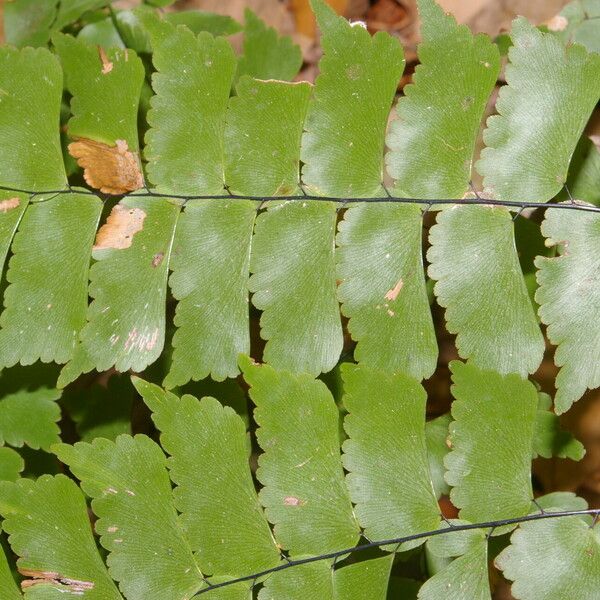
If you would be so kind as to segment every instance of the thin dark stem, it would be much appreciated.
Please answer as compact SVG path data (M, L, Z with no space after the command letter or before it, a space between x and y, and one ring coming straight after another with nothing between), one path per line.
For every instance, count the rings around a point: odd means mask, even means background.
M576 201L563 203L520 201L502 201L480 197L457 199L448 198L430 199L389 196L358 198L305 195L279 196L272 196L268 197L236 194L188 195L158 193L150 191L141 191L130 194L130 196L160 198L188 201L197 200L220 200L224 201L239 200L250 200L264 203L278 201L309 201L328 202L345 204L368 203L384 203L417 204L428 206L451 205L482 205L513 208L524 210L525 208L578 210L587 212L600 213L600 207L582 203ZM103 199L122 196L113 196L109 194L101 194L91 190L77 190L67 188L63 190L34 191L4 186L0 186L0 190L39 196L44 196L52 194L76 194L93 195Z
M518 517L478 523L459 525L453 525L449 528L441 529L390 539L370 542L350 548L297 560L290 560L275 567L234 579L214 584L197 592L197 595L242 582L251 581L255 582L268 575L294 567L330 559L336 560L345 555L390 545L396 545L397 547L406 542L462 531L481 529L489 529L493 531L500 527L544 519L586 515L593 515L597 518L600 513L600 509L548 512L547 511Z

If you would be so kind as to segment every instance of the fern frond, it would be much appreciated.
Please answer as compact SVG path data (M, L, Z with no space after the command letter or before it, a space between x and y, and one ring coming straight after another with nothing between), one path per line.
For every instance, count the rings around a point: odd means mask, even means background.
M0 514L4 519L3 528L9 535L9 540L14 551L20 557L17 564L22 574L35 579L46 580L32 586L41 589L27 593L27 598L57 598L65 595L60 592L83 593L91 600L122 600L120 593L108 573L96 546L90 524L84 495L73 481L63 475L55 476L43 475L35 481L28 479L21 479L15 483L0 482Z
M555 407L558 414L564 413L586 390L600 386L600 329L589 324L596 323L600 315L600 286L597 275L600 269L600 257L597 251L600 238L600 220L597 215L571 212L563 215L558 209L548 209L541 229L548 246L559 246L559 256L553 258L537 257L536 262L539 287L535 298L540 305L539 313L542 321L548 325L547 332L550 341L558 347L555 353L555 363L561 368L556 379L557 392L555 399Z
M97 141L113 146L119 140L125 141L131 151L137 151L139 146L137 127L138 104L145 73L143 64L133 50L108 49L102 55L97 48L80 39L59 33L54 35L52 40L61 61L65 79L65 86L72 95L71 108L73 115L68 123L68 133L71 138L83 138Z
M506 578L512 581L512 591L514 596L522 600L562 600L575 594L578 600L592 600L597 597L600 584L600 539L598 526L591 527L591 519L574 516L562 519L550 519L522 524L511 536L511 544L496 558L495 563ZM547 511L553 511L551 505Z
M293 556L313 555L354 545L358 539L359 530L345 484L340 455L339 440L339 413L331 394L323 383L305 374L295 375L285 371L275 371L270 365L256 365L246 358L240 361L244 377L250 386L250 396L256 405L254 416L258 425L257 438L263 452L259 459L257 476L263 487L259 496L270 522L274 524L275 537L283 548L288 549Z
M155 92L147 118L150 128L145 136L148 178L159 192L178 194L218 194L223 192L223 135L226 108L235 68L235 59L232 48L226 40L203 33L197 36L183 26L176 27L152 13L139 11L138 17L149 33L154 51L152 57L156 71L152 77L152 86Z
M483 177L486 195L501 200L516 198L536 202L546 202L560 191L567 179L568 166L578 141L600 94L600 55L587 52L585 48L576 44L566 47L552 34L541 32L523 18L518 18L513 22L511 37L514 45L509 51L509 63L506 68L507 85L501 88L496 106L499 114L489 117L484 135L485 148L476 167ZM551 115L552 126L547 122Z
M7 367L18 363L28 365L38 361L64 363L73 357L79 333L85 322L88 299L88 275L91 250L102 206L98 198L85 194L63 194L45 201L32 203L25 212L12 245L12 253L6 278L9 284L4 295L4 310L0 316L0 365Z
M422 198L461 198L469 188L475 143L487 101L495 85L500 69L500 59L497 46L485 35L474 36L465 25L458 26L453 16L445 14L442 8L432 0L419 0L418 4L421 21L422 43L417 47L420 64L416 68L412 83L405 87L405 95L397 103L398 119L391 124L387 142L390 149L386 156L387 171L395 179L394 190L398 196Z
M384 372L355 365L342 365L345 395L342 401L349 414L345 418L344 427L349 437L343 444L343 463L348 474L346 479L357 518L368 539L387 539L436 528L440 518L429 470L425 432L425 415L426 393L416 380L401 374L391 376Z
M181 520L191 547L204 574L237 577L264 570L279 564L280 555L258 500L250 470L245 426L241 418L231 409L208 397L199 401L189 394L180 398L140 379L134 381L136 387L153 413L153 419L161 434L161 444L171 457L168 461L171 477L177 486L174 491L175 505L181 515Z
M438 213L437 223L430 231L431 246L427 256L430 262L429 274L436 282L434 290L440 305L445 307L448 332L457 334L456 345L461 358L470 359L481 368L494 370L502 374L517 373L525 376L536 371L543 357L545 345L523 278L515 247L513 222L507 209L503 207L469 206L451 206Z
M101 372L115 366L118 371L141 371L159 357L163 349L165 332L165 309L168 268L176 225L180 210L179 205L160 198L144 198L128 196L114 207L108 221L99 232L93 254L97 261L90 269L90 295L93 299L87 311L87 322L81 331L73 358L64 368L59 379L59 385L64 386L78 376L95 368Z
M60 398L61 394L59 390L41 387L34 390L23 389L0 396L0 446L5 443L19 447L25 444L34 449L42 448L47 450L51 445L60 441L59 435L60 431L57 422L60 418L60 409L56 402ZM0 377L1 382L4 377Z
M357 344L354 351L355 360L368 366L394 373L406 373L418 379L430 377L436 368L438 349L425 283L422 247L422 215L419 206L386 204L370 205L366 203L349 209L339 226L337 259L338 295L344 316L349 317L348 330Z
M2 141L0 145L0 161L2 165L0 183L5 186L37 191L56 190L63 189L67 184L59 135L59 119L62 94L63 75L57 58L46 49L25 48L21 50L4 46L0 50L0 134Z
M95 526L102 544L110 553L107 561L111 576L119 582L120 588L128 600L183 600L189 598L203 586L202 574L196 564L172 500L171 485L166 468L166 459L161 449L149 438L139 435L134 438L124 435L113 442L98 437L92 444L80 442L72 446L61 444L54 447L60 460L66 464L81 482L82 489L92 498L92 508L98 519Z
M0 449L0 481L8 481L13 482L17 480L24 469L25 465L24 460L18 452L8 447L2 446Z
M528 513L533 495L531 480L531 458L538 399L535 387L515 374L503 376L492 371L480 370L471 364L455 361L450 364L453 382L452 390L455 400L452 405L453 422L450 427L450 440L452 449L445 459L447 469L446 480L452 487L450 497L454 505L460 508L461 518L472 522L518 516Z

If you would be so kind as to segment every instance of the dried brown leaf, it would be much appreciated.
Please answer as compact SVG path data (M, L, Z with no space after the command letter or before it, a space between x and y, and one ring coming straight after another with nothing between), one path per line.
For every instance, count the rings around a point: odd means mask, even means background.
M130 151L126 141L117 139L115 147L86 138L82 138L68 145L69 154L77 160L78 165L84 169L84 178L90 186L104 193L119 195L134 191L143 187L143 178L136 153Z
M112 71L114 65L109 59L104 49L100 46L98 46L98 51L99 55L102 65L102 75L106 75Z
M146 213L142 209L136 208L129 209L117 203L113 208L107 219L106 223L98 230L93 250L116 249L126 249L132 245L134 235L143 229L143 224L146 217Z

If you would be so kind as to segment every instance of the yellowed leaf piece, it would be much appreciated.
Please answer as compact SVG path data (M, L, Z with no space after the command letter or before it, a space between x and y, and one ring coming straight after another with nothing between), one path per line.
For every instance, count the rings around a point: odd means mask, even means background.
M143 224L147 214L142 209L136 208L129 209L117 203L113 208L110 213L105 224L98 230L93 250L116 249L124 249L129 248L132 244L134 235L143 229Z
M143 178L136 153L129 151L126 140L117 140L115 146L110 146L106 144L85 138L81 138L68 145L69 154L76 159L79 166L83 168L85 181L92 187L108 194L120 195L143 188Z

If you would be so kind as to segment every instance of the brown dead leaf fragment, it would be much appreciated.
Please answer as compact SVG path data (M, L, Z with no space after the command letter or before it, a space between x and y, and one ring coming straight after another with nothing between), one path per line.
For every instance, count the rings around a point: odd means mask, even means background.
M63 576L56 572L27 569L19 569L20 574L28 578L21 582L21 587L24 591L34 586L42 584L49 584L55 586L62 591L68 591L74 594L80 595L84 592L94 588L94 583L92 582L74 579Z
M68 149L71 156L77 160L77 164L84 169L84 179L92 187L108 194L120 195L143 188L143 178L136 153L129 151L126 140L117 140L114 147L103 143L85 138L81 138L69 144Z
M114 65L109 59L104 49L100 46L98 46L98 51L99 55L102 65L102 75L106 75L112 71Z
M20 199L17 197L12 198L0 201L0 212L5 213L13 209L17 208L20 204Z
M121 204L117 204L113 208L110 213L105 224L98 230L93 250L114 249L124 249L129 248L132 244L134 235L143 229L143 224L147 214L142 209L136 208L129 209Z
M385 294L384 298L389 301L395 301L399 294L404 284L403 279L399 279L395 286L391 289Z

